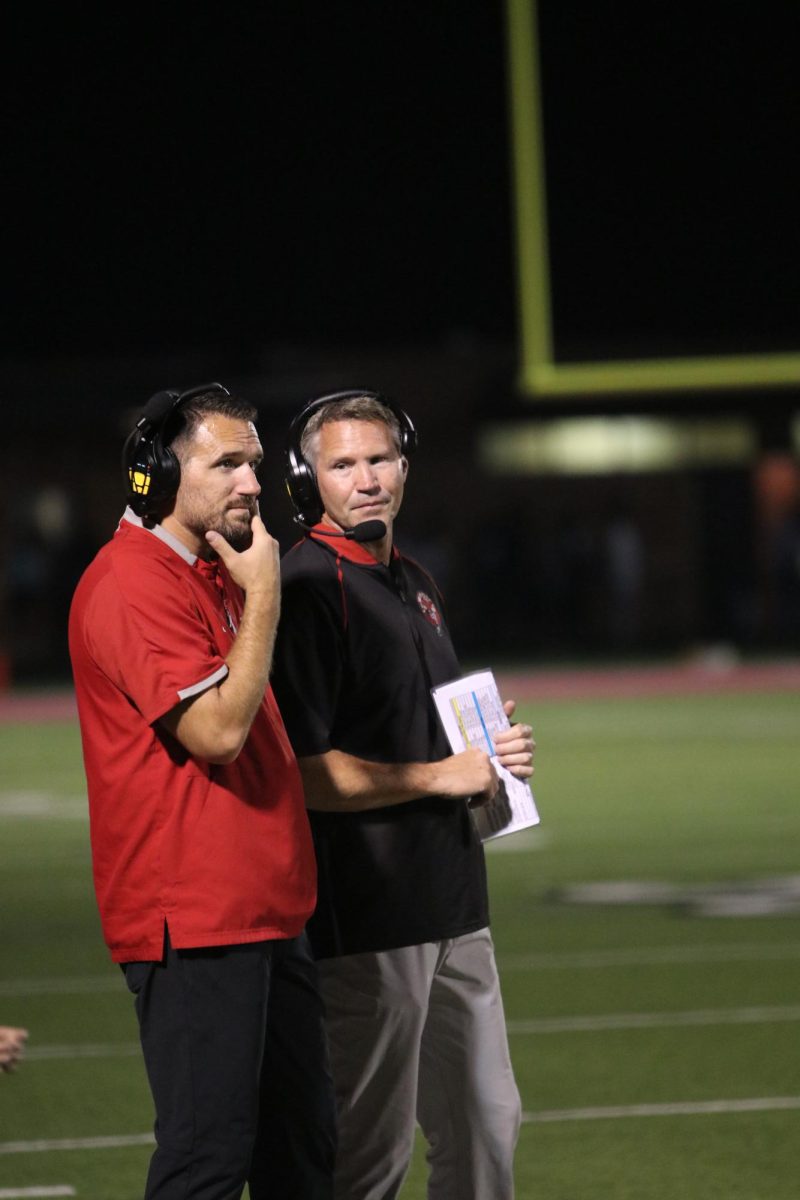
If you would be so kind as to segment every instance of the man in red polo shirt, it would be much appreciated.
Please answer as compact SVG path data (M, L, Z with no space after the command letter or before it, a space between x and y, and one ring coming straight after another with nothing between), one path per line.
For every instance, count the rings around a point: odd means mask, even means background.
M142 1045L156 1110L156 1147L148 1176L146 1200L236 1200L249 1182L251 1199L294 1195L321 1200L331 1195L333 1110L315 974L303 931L317 894L314 859L298 768L268 682L280 602L278 548L258 515L260 443L253 424L254 410L216 384L154 395L125 445L124 459L129 505L114 536L88 567L74 595L69 632L88 786L95 887L106 941L136 998Z

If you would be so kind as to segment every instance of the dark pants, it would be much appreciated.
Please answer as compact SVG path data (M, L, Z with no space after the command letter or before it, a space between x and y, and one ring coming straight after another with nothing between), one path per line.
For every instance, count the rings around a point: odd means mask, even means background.
M315 967L304 936L290 940L176 951L167 943L162 963L140 962L124 964L126 980L135 997L145 1062L156 1109L156 1147L150 1166L144 1200L239 1200L248 1181L252 1200L330 1200L335 1143L334 1108Z

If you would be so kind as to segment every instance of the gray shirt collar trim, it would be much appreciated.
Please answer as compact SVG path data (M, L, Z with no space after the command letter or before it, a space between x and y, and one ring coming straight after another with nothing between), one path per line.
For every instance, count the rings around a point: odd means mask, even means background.
M140 517L135 514L131 508L127 507L123 515L122 519L137 527L141 528L155 536L187 562L191 567L197 562L197 556L193 554L175 537L158 523L151 528L145 527Z

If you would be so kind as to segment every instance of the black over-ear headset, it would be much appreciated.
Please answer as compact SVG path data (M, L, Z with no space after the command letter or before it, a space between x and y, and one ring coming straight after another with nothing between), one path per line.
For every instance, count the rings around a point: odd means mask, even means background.
M124 483L128 504L139 517L157 519L177 493L180 481L180 463L168 443L177 430L175 419L180 409L192 399L209 392L229 396L230 392L220 383L207 383L184 391L170 390L161 391L151 397L124 445L122 459Z
M381 393L362 389L351 389L325 395L308 402L292 420L287 436L285 451L285 482L295 513L295 521L302 526L310 527L316 524L322 516L323 506L312 467L303 456L301 448L302 434L309 420L316 411L332 403L363 397L376 401L392 413L398 421L400 429L400 450L402 455L410 456L417 447L417 434L412 421L402 409Z

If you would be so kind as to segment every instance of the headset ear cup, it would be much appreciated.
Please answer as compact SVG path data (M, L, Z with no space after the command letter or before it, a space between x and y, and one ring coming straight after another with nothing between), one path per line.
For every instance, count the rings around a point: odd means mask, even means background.
M177 493L180 481L180 465L173 451L162 444L162 428L146 424L141 429L137 427L128 438L123 449L123 480L128 503L139 517L155 518L161 515L165 508Z
M151 472L148 457L143 451L141 435L138 429L134 429L127 438L123 446L122 459L123 486L128 505L139 516L143 516L147 503L146 499L151 483Z
M153 458L155 466L154 472L156 485L153 495L159 511L163 511L164 507L176 496L179 488L181 474L179 461L171 448L162 446L161 433L156 435L153 444Z
M399 421L401 433L401 453L406 457L412 456L417 449L418 441L417 433L413 423L404 410L391 403L384 401L386 407L390 408Z
M216 381L199 385L180 392L173 389L163 390L151 396L144 408L135 428L126 441L122 452L124 485L129 505L138 516L157 519L164 513L178 492L181 475L179 460L166 441L177 432L176 421L181 409L194 399L207 393L216 393L229 399L231 394L226 387Z
M172 449L162 447L158 434L153 438L143 437L135 430L126 443L123 455L123 480L128 502L135 513L142 517L154 517L159 515L177 492L180 481L180 465Z
M315 525L321 519L323 508L313 471L308 463L304 460L295 446L289 446L287 450L287 468L285 478L288 493L297 517L304 525Z

